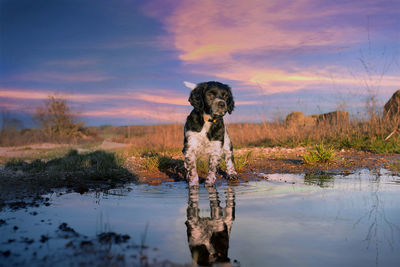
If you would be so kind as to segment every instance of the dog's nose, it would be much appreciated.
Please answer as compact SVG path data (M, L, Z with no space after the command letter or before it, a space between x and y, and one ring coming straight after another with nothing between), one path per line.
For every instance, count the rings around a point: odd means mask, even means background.
M224 108L225 106L225 102L221 101L218 103L218 107L220 108Z

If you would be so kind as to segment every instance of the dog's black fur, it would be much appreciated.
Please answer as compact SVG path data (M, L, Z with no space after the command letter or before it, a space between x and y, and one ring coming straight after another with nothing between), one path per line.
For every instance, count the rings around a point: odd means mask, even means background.
M210 97L209 99L208 93L214 93L216 98L220 98L226 101L227 111L230 115L234 109L234 100L232 95L231 88L227 85L219 82L211 81L209 82L204 82L197 85L195 89L193 89L190 95L189 100L190 104L194 107L194 109L201 113L206 112L204 113L212 115Z

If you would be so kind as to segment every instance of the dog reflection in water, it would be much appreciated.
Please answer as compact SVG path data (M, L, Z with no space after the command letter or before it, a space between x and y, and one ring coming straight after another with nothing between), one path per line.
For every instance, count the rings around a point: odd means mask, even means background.
M235 197L233 189L228 187L226 191L226 204L225 208L221 208L217 190L216 190L215 186L206 187L209 195L210 207L210 217L200 217L199 210L199 187L189 187L189 199L187 211L187 220L186 222L189 247L194 261L201 266L209 266L215 264L218 266L232 266L228 257L229 240L232 224L235 218Z

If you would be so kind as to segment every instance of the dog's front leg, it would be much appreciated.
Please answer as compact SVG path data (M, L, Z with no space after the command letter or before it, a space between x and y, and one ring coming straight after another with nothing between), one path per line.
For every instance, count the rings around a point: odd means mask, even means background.
M212 144L210 153L209 164L209 169L207 178L206 183L206 185L212 185L214 184L216 180L216 174L218 165L219 166L222 153L221 142L219 141L213 141Z
M228 179L237 179L237 173L235 170L234 162L233 149L232 143L230 141L226 134L225 138L226 142L225 140L224 146L223 148L225 157L226 169L228 175Z
M185 155L184 166L186 170L186 178L189 184L189 187L198 186L199 184L199 179L197 171L196 160L196 155L194 151L193 150L189 150L185 152L184 157Z

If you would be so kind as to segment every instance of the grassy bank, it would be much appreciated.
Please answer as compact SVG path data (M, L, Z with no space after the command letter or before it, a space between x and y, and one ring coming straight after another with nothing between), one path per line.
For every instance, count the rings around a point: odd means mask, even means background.
M376 118L368 120L355 119L348 121L339 121L334 124L323 123L312 126L287 125L283 122L277 123L236 123L227 125L228 130L235 148L252 147L275 147L275 146L292 148L299 147L307 147L322 144L326 145L338 150L345 149L353 149L359 151L366 151L376 153L400 153L400 134L395 134L385 142L385 138L396 128L399 122L391 120ZM94 129L100 135L104 135L116 142L126 143L136 149L143 150L170 151L172 150L177 151L182 148L183 140L183 125L177 124L169 125L139 126L129 126L115 127L111 126Z
M183 156L181 151L183 142L183 124L172 124L168 125L136 126L126 126L118 127L112 126L90 127L89 131L95 139L87 144L63 145L51 145L47 148L32 146L1 148L0 163L7 165L5 169L24 176L39 177L38 181L51 182L55 186L65 186L84 185L84 189L96 187L96 183L113 184L134 180L142 182L157 183L162 179L183 180L184 176ZM400 134L394 134L385 142L385 138L398 127L396 121L383 119L378 116L368 120L357 119L340 121L333 123L318 123L314 125L295 125L282 122L274 123L236 123L227 125L235 150L235 163L237 171L242 174L266 170L272 172L292 172L349 171L361 168L377 168L398 159L400 151ZM197 163L200 176L206 177L208 169L208 161L200 158ZM225 168L223 161L220 167L222 175Z
M124 160L118 157L117 153L98 150L84 153L79 153L75 150L71 150L64 155L49 160L37 159L31 161L27 161L22 159L11 159L5 165L4 169L0 174L0 183L4 190L0 190L0 195L13 189L20 189L25 190L30 188L18 188L23 186L34 187L40 187L44 189L57 188L61 187L66 188L71 188L78 192L85 192L91 189L100 189L111 188L129 181L136 181L136 175L125 168L123 164Z

